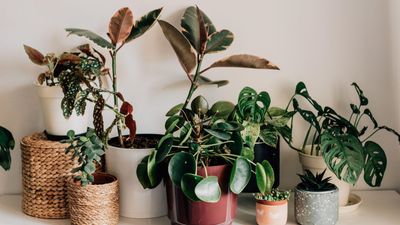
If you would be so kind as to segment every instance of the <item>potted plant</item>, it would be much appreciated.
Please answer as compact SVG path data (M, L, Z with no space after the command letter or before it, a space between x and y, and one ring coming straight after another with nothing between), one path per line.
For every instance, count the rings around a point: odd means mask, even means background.
M279 136L284 135L288 139L291 132L287 124L293 113L293 112L286 113L283 109L276 107L270 107L271 99L267 91L263 91L258 93L253 89L249 87L244 87L239 94L238 102L233 113L233 118L238 122L242 124L244 128L241 132L242 137L245 146L244 151L247 157L255 162L261 162L264 160L268 160L273 167L275 175L275 180L274 187L278 187L279 183ZM244 191L245 192L257 192L256 180L254 174Z
M116 177L112 175L104 173L95 173L95 162L101 163L101 157L104 153L104 147L101 139L98 138L94 130L89 128L85 136L76 137L73 130L68 132L68 140L62 141L70 145L66 150L66 154L71 153L73 157L72 160L77 160L79 165L71 171L77 175L67 181L68 199L68 207L71 220L71 224L77 225L94 224L105 224L114 225L118 224L119 218L119 202L118 181Z
M144 218L157 217L165 215L167 211L164 188L160 187L153 190L144 190L139 183L135 175L132 171L135 171L142 158L151 152L154 148L161 136L157 134L136 134L136 122L133 118L133 107L123 96L117 87L117 56L122 47L142 35L151 28L161 13L162 8L151 11L134 23L133 12L128 8L120 8L112 17L109 24L108 36L110 41L88 30L73 28L67 28L66 31L74 35L83 36L91 40L96 44L108 50L112 63L112 71L108 74L112 84L112 89L98 88L92 85L90 81L85 82L86 90L84 99L95 102L94 115L94 126L97 136L101 138L104 144L107 148L106 161L106 167L108 172L118 177L120 182L120 193L121 215L125 217L140 218ZM102 115L104 109L109 109L115 114L115 118L105 130ZM104 95L111 95L113 98L113 104L106 103ZM110 133L115 126L119 135L110 139ZM126 127L130 130L128 135L123 135L123 131ZM151 197L152 201L147 200Z
M203 70L201 66L205 55L226 49L233 42L233 34L227 30L217 31L209 18L198 7L190 7L185 10L181 23L183 31L181 32L166 21L160 20L158 22L166 38L170 43L176 54L191 84L186 98L184 102L173 107L167 114L168 118L165 124L166 132L157 145L156 150L142 160L137 169L137 175L144 188L152 188L161 182L165 177L168 203L168 215L172 224L189 224L193 225L208 224L231 224L236 213L237 199L236 194L240 193L248 183L252 172L250 164L256 164L243 156L243 143L240 133L242 125L228 118L235 106L231 103L226 101L218 101L210 107L205 97L197 96L192 100L192 96L199 86L206 84L217 84L221 86L227 84L227 81L212 81L204 76L204 72L217 67L240 67L266 69L277 68L267 60L251 55L234 55L218 61ZM265 166L270 164L266 161L257 164L256 175L264 187L273 175Z
M304 175L299 175L301 182L295 187L295 217L297 222L302 225L311 225L315 224L322 225L333 225L337 223L339 210L338 195L338 189L333 183L329 183L330 177L324 178L325 170L321 173L317 173L314 175L310 170L306 170Z
M314 173L318 172L321 173L326 167L330 168L327 175L333 177L333 183L339 187L340 198L340 206L347 205L350 188L350 184L355 185L359 178L362 172L364 172L364 180L369 186L374 187L380 186L382 180L386 169L387 160L384 150L377 143L370 140L378 131L385 130L396 135L400 139L399 133L392 129L386 126L380 126L367 106L368 101L363 92L356 83L352 84L355 88L360 100L358 105L350 104L352 111L349 120L342 116L330 107L323 107L310 96L304 82L298 82L295 93L292 97L286 109L286 112L292 103L294 112L299 114L309 125L301 148L294 147L292 139L284 138L291 147L299 152L299 157L304 169L308 169ZM301 108L297 97L303 98L310 103L315 112ZM360 122L362 118L368 118L372 124L372 129L366 125L362 126ZM291 122L291 129L293 129L293 122Z
M39 96L45 125L45 131L48 135L50 139L59 140L64 137L68 130L73 130L78 134L82 134L87 131L88 119L82 108L86 107L85 103L73 105L71 99L75 99L79 91L81 91L81 83L77 82L75 86L70 86L71 80L83 76L90 79L96 75L102 73L102 63L99 57L92 55L88 55L79 48L75 51L71 52L65 52L58 56L53 53L46 54L45 56L37 50L29 46L24 45L25 52L33 63L42 66L46 66L47 70L39 75L35 84L36 89Z
M282 191L278 189L273 189L269 191L271 192L257 193L255 194L256 202L256 219L258 225L285 225L287 221L288 209L288 202L290 195L290 191Z
M10 151L14 149L15 145L15 141L12 134L9 130L4 127L0 126L0 166L6 171L10 169L11 165L11 153Z

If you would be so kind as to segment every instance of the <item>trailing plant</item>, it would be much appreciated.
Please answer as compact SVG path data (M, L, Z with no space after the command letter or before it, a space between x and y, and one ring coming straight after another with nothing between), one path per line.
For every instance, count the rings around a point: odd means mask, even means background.
M381 131L387 131L397 136L400 143L400 134L393 129L386 126L379 125L368 106L369 101L360 88L356 83L352 83L359 97L359 104L349 104L352 112L348 120L328 106L323 108L310 96L304 83L298 82L295 93L292 97L286 109L286 112L292 103L295 112L299 114L306 121L310 124L305 136L302 148L299 149L293 146L291 139L284 138L294 150L304 152L304 151L310 137L311 139L311 155L322 155L329 169L340 179L354 185L358 180L360 175L364 170L364 180L368 185L373 187L380 186L387 166L387 160L385 152L380 145L370 139L378 132ZM309 110L303 109L300 105L296 97L301 97L307 100L314 109L315 113ZM368 125L362 126L360 122L363 118L368 118L372 125ZM293 131L293 116L291 119L291 128Z
M309 170L305 170L305 174L304 175L298 174L299 178L300 176L301 182L297 186L298 189L313 192L317 192L328 191L336 189L335 185L329 182L331 179L331 177L324 178L324 175L326 171L326 169L321 173L316 173L315 175Z
M77 174L73 179L80 181L81 185L85 187L85 186L94 182L94 178L93 174L96 170L96 163L101 164L101 157L104 153L104 146L100 138L98 138L93 129L89 128L87 133L83 136L75 136L75 132L72 130L68 131L68 140L61 141L64 143L68 143L69 145L65 150L66 154L72 153L72 160L77 160L79 164L78 167L74 168L71 172Z
M219 202L221 191L217 177L208 175L207 170L208 166L227 164L232 166L229 186L232 192L237 194L241 192L249 181L251 173L256 173L258 186L263 191L272 189L273 173L271 165L266 161L256 164L243 156L243 142L239 131L243 129L242 125L228 118L233 111L235 105L226 101L218 101L210 107L206 99L202 96L198 96L191 100L193 94L199 86L206 84L216 84L220 86L227 84L227 81L212 81L202 75L208 70L217 67L241 67L265 69L277 69L268 60L249 55L236 55L217 61L205 69L200 68L205 55L227 49L233 41L233 34L227 30L217 31L210 19L197 7L188 7L181 20L182 32L177 29L166 21L158 20L159 24L175 52L191 84L186 98L184 102L175 106L166 114L168 118L165 124L166 132L157 145L156 150L142 160L137 169L137 175L144 188L153 188L161 182L163 175L163 169L167 166L168 175L174 185L182 190L186 197L194 201ZM205 177L197 175L199 168L203 168L205 172ZM252 171L251 164L255 165L256 170Z
M118 90L117 83L117 56L122 47L133 40L141 36L151 28L161 13L162 8L151 11L135 22L133 16L131 9L125 7L118 10L112 17L109 23L108 40L93 32L85 29L71 28L65 30L70 34L85 37L104 49L108 50L112 63L112 72L108 74L112 84L112 91L105 88L96 88L89 82L85 82L87 89L78 94L81 98L75 98L75 104L80 101L88 100L95 103L93 115L94 121L94 126L97 136L101 138L106 145L109 139L109 134L116 125L118 133L118 144L122 147L132 147L136 133L136 123L133 117L133 106L125 100L122 94ZM115 115L115 119L105 130L102 112L106 108L112 109ZM108 105L105 101L104 93L113 97L113 105ZM129 130L129 136L123 136L122 131L127 127ZM104 56L102 58L104 63Z
M289 200L290 196L290 191L282 191L278 189L272 189L271 192L267 193L257 193L256 192L255 197L257 200L274 201L278 201Z
M11 153L10 151L14 149L15 145L15 141L13 136L11 132L7 129L1 126L0 127L0 166L6 171L10 169L11 165Z

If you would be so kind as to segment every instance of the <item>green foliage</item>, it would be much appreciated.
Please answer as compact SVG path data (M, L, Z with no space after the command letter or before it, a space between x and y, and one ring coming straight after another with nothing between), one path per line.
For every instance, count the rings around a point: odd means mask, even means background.
M278 201L289 200L290 196L290 191L282 191L278 189L272 189L270 193L263 194L261 193L257 193L255 194L255 198L258 200L274 201Z
M68 139L61 142L70 144L65 150L65 154L72 154L72 160L78 160L79 166L73 169L72 173L76 174L75 179L80 181L82 186L86 187L85 186L92 183L94 180L93 174L96 170L96 163L101 164L101 157L104 153L104 146L100 138L98 137L93 129L89 128L85 136L76 136L73 130L68 131L67 135Z
M0 166L6 171L10 169L11 165L11 153L10 151L14 149L15 145L15 141L13 136L11 132L7 129L1 126L0 127Z
M298 174L302 182L298 184L296 188L307 191L316 192L328 191L336 189L336 187L334 184L330 183L329 182L331 178L331 177L324 178L324 175L326 171L326 169L321 173L317 173L314 175L310 170L306 170L304 175Z

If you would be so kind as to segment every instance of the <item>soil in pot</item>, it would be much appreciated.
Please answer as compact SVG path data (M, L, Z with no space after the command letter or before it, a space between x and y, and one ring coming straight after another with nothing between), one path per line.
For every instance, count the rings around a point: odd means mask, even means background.
M222 192L220 201L216 203L194 202L186 198L179 187L174 186L168 175L166 177L166 182L168 205L168 215L173 225L231 225L236 214L237 202L237 195L229 191L229 179L231 168L227 165L220 165L218 166L209 166L207 170L209 176L217 176L220 187ZM205 177L205 172L204 168L199 168L198 174Z
M135 137L134 142L123 147L121 146L119 142L118 137L111 138L108 143L113 146L118 148L137 149L155 148L162 135L156 134L137 134ZM128 136L124 136L125 139Z
M277 201L273 201L257 200L256 203L256 220L258 225L285 225L287 221L288 211L288 202L287 200Z

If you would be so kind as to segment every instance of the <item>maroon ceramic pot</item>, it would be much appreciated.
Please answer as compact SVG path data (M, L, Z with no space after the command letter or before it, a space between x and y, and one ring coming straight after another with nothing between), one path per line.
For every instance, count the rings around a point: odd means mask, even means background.
M237 196L229 190L229 182L231 167L227 165L220 165L218 166L213 166L207 167L208 176L217 176L219 184L221 188L221 197L219 202L215 203L194 202L186 198L186 197L180 189L174 185L167 175L166 183L168 206L168 216L171 221L171 224L176 225L231 225L236 214L237 202ZM205 172L204 168L198 168L198 174L205 177Z

